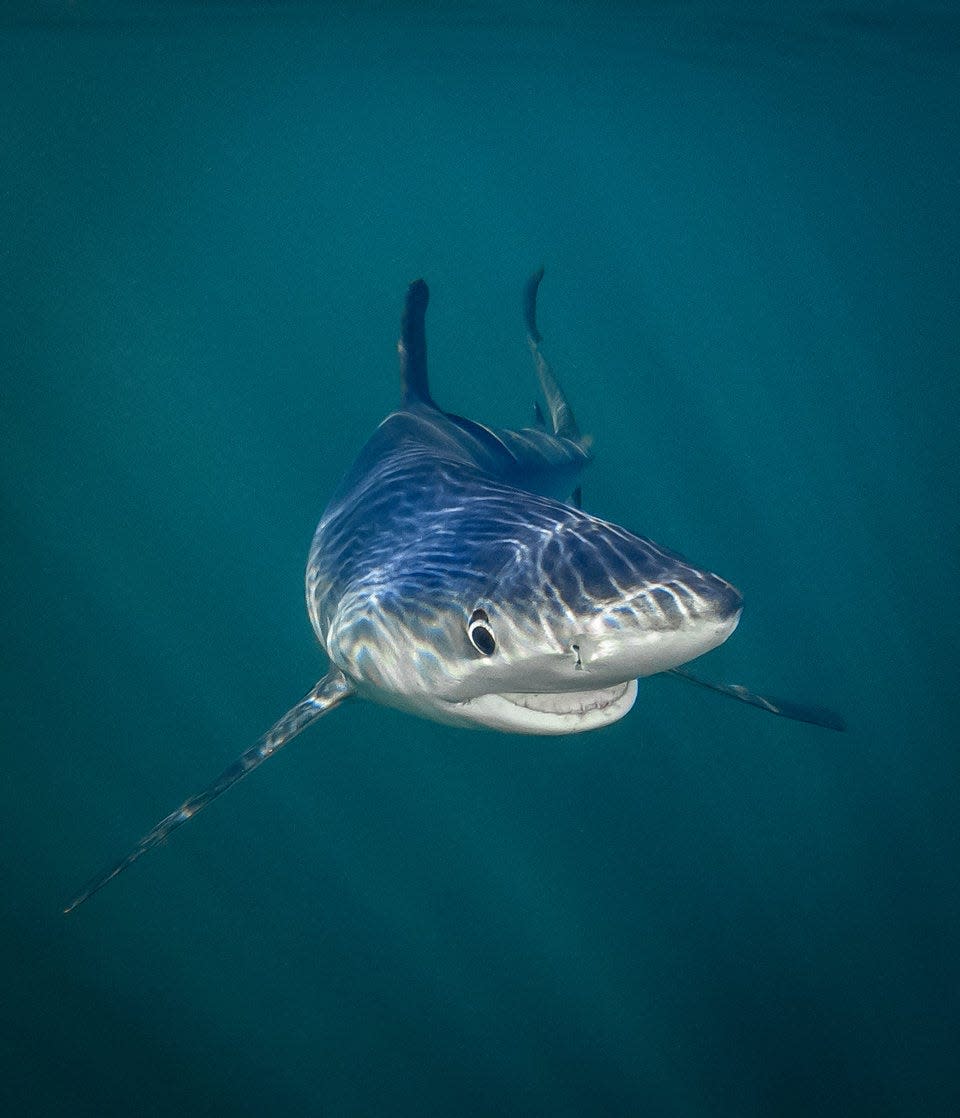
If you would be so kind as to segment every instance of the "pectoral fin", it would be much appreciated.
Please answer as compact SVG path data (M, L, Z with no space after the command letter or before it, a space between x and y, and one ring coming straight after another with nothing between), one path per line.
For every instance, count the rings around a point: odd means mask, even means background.
M684 668L677 667L670 670L671 673L697 685L757 707L768 712L793 720L812 724L836 731L846 731L846 725L842 717L836 713L820 706L803 704L771 696L763 696L737 684L728 685L706 680Z
M70 913L149 850L163 841L176 829L221 795L289 741L353 693L355 687L337 668L330 672L298 703L292 708L265 734L220 774L214 782L201 792L193 796L149 831L127 855L110 868L91 880L65 908L63 913Z

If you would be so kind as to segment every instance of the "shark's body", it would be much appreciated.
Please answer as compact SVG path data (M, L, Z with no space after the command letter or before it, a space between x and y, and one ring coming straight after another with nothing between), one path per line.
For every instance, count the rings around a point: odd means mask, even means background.
M674 553L567 503L590 456L560 387L540 351L534 308L542 271L528 285L525 304L528 338L549 410L551 429L494 430L439 409L431 397L427 375L424 321L429 293L421 280L408 289L400 343L402 405L379 425L331 500L316 530L306 569L307 608L317 637L331 660L328 674L258 742L206 789L156 825L124 859L92 881L66 909L70 911L333 706L353 694L442 722L537 734L562 734L592 729L621 719L635 703L638 678L667 670L778 714L841 729L840 720L828 712L762 697L737 686L707 683L680 667L723 642L736 627L743 605L733 585Z

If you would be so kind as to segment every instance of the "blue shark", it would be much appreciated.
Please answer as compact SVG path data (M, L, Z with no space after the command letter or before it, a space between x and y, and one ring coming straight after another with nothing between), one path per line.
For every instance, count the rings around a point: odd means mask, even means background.
M496 429L438 408L429 389L425 324L429 288L419 279L407 289L399 342L401 405L382 421L333 495L315 531L306 566L306 605L313 628L329 660L328 671L309 693L209 785L159 822L122 859L88 883L63 911L69 913L311 724L351 697L362 698L446 724L536 735L572 734L611 725L632 710L641 678L665 671L777 715L842 730L842 720L830 711L703 679L684 666L723 643L737 627L744 602L732 583L642 536L585 512L580 506L581 475L593 455L542 349L536 311L542 269L528 281L524 297L525 332L550 421L537 406L538 425L517 430Z

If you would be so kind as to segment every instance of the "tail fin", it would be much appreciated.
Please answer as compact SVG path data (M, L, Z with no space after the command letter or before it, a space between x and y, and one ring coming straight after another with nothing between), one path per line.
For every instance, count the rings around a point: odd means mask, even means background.
M542 339L536 320L536 309L538 289L544 274L542 266L527 282L524 293L524 317L528 341L533 356L540 385L548 407L554 434L580 442L581 438L578 426L572 410L552 370L540 351L539 344Z

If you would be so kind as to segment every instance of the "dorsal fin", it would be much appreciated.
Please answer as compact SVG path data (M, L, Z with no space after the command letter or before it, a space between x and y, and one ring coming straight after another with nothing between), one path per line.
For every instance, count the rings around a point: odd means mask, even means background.
M398 347L400 363L401 397L403 407L418 402L435 406L429 390L426 351L425 314L429 299L429 289L421 278L409 285L406 295Z

